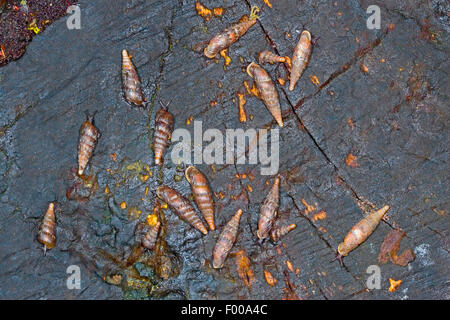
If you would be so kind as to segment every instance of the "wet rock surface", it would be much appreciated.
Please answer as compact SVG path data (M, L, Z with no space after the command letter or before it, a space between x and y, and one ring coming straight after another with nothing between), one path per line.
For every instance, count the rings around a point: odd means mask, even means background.
M22 58L0 69L0 298L35 299L106 299L110 298L205 299L278 299L295 297L309 299L448 299L449 262L448 175L448 72L449 68L448 11L446 1L272 1L272 9L261 1L202 1L207 8L224 7L223 16L206 21L196 13L193 1L81 1L81 30L68 30L63 17L33 39ZM169 210L164 208L161 253L140 252L134 235L138 225L153 211L154 195L144 189L155 190L159 184L166 184L188 197L191 193L188 181L177 179L177 165L170 161L171 144L162 170L153 165L152 138L157 101L171 102L169 109L175 119L175 128L185 128L193 134L193 123L186 119L201 120L203 129L272 128L278 127L260 100L247 96L247 123L239 122L236 92L243 89L242 82L251 80L243 69L261 50L271 49L282 55L290 55L304 27L317 39L309 64L293 92L277 83L285 126L280 131L280 223L298 225L276 245L257 242L256 229L260 205L270 188L274 177L260 175L260 165L199 165L216 195L216 230L204 236L179 219ZM65 194L77 161L78 128L85 119L85 110L96 111L95 124L102 134L86 173L95 177L99 187L91 192L88 201L68 200ZM224 69L224 59L208 60L195 48L249 12L253 4L261 7L259 22L228 50L232 63ZM236 255L230 255L220 272L211 268L211 253L219 232L239 207L244 210L233 253L245 250L254 277L249 288L241 278ZM391 264L381 265L381 289L367 290L368 266L375 265L382 240L395 227L407 232L401 245L414 251L416 258L406 268ZM344 258L345 268L330 262L347 231L372 208L390 204L388 215L368 240ZM147 109L132 107L123 100L120 72L122 48L131 52L149 104ZM57 245L44 256L36 235L49 201L57 201ZM373 3L381 7L381 30L368 30L366 8ZM73 264L81 268L81 290L68 290L66 268ZM274 80L285 72L283 65L266 67ZM398 291L388 292L390 278L403 280ZM278 282L269 287L263 273L267 270Z

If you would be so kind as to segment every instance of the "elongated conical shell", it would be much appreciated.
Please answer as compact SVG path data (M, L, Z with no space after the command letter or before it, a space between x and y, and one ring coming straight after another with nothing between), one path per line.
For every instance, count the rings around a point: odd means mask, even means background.
M213 250L213 268L222 268L223 265L236 239L237 234L239 226L240 219L243 213L241 209L238 209L234 216L231 219L225 226L219 237Z
M150 230L146 233L142 239L142 245L146 248L150 250L152 250L154 249L159 233L161 224L159 221L154 225L156 226L152 226Z
M269 233L272 227L277 215L279 198L279 190L280 178L277 176L274 181L273 185L269 193L265 199L262 205L260 210L260 214L258 224L257 236L261 240L265 239L269 237Z
M55 205L52 201L48 207L41 224L39 230L37 240L44 245L44 250L53 248L55 246L56 240L55 216Z
M127 101L134 104L138 106L142 106L145 101L144 95L143 95L138 75L136 70L126 50L122 50L122 81L124 96Z
M92 117L88 117L87 121L84 121L80 128L79 140L78 149L78 175L83 175L85 169L90 159L91 158L99 137L99 132L97 128L93 125L92 121Z
M247 66L247 72L255 81L257 88L260 93L261 98L269 111L272 115L280 127L283 127L283 123L279 98L275 85L266 70L257 64L253 62Z
M208 232L206 228L203 224L201 220L196 213L194 208L191 203L176 191L166 186L158 186L156 193L159 198L168 204L169 207L177 214L179 218L185 221L204 234L207 234Z
M213 58L222 50L227 48L235 42L246 33L248 29L256 23L256 19L249 19L244 21L243 21L234 25L213 37L210 41L208 45L204 50L204 53L207 58Z
M347 256L349 252L353 250L366 240L373 232L379 224L381 220L384 215L389 209L389 205L384 206L384 207L369 214L355 225L352 228L346 236L343 242L339 244L338 249L338 253L342 256Z
M193 166L189 166L185 172L185 176L189 183L197 206L201 212L205 219L210 229L211 230L215 230L214 217L214 203L211 190L207 180L203 173Z
M296 228L296 224L289 224L291 225L287 225L276 228L273 228L270 232L270 236L273 242L276 242L282 237L291 231Z
M162 164L163 155L171 137L173 126L174 121L173 116L168 110L162 108L156 113L155 124L155 128L153 145L155 157L155 164L159 165Z
M300 78L309 61L310 56L312 47L311 42L311 34L305 30L301 35L298 43L294 51L292 59L292 65L291 69L290 78L289 90L293 91L296 84Z
M286 62L286 57L283 57L276 54L270 51L266 50L262 51L258 54L258 62L261 64L269 63L272 64L278 62L278 63L282 63Z

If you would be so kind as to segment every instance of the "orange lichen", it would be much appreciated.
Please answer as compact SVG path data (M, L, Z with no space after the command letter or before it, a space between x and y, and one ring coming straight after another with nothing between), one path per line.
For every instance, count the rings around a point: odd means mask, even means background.
M271 286L275 286L277 282L277 279L273 277L273 276L269 271L265 270L264 271L264 276L267 283Z
M253 272L250 267L250 261L246 254L245 250L241 250L233 254L234 255L236 256L236 267L239 278L241 279L248 288L250 288L254 280L254 276Z
M393 292L397 290L400 286L402 282L402 280L395 280L391 278L389 278L390 285L389 290L389 292Z
M354 123L352 119L350 117L349 119L348 117L347 122L351 129L352 131L354 128Z
M365 71L363 72L368 73L369 71L369 70L365 64L363 63L361 63L361 67L362 71Z
M351 153L349 153L346 158L345 163L346 161L347 166L354 168L358 166L359 165L356 161L357 157L355 156Z
M249 185L247 185L247 188L249 192L252 192L253 190L251 186Z
M187 119L186 120L186 125L190 125L190 124L193 120L193 116L191 116Z
M199 15L207 21L208 21L211 19L212 15L212 11L203 5L201 2L197 1L195 5L196 10L198 15Z
M251 89L247 81L244 81L243 84L246 90L249 95L252 95L259 98L260 95L258 90L255 85L255 83L253 83Z
M247 121L247 117L245 109L246 100L244 95L245 94L237 92L238 99L239 117L239 121L241 122L245 122Z
M121 203L120 206L122 209L126 209L127 207L127 205L125 201Z
M108 186L106 186L104 191L106 195L108 195L110 191Z
M111 160L115 162L117 161L117 157L116 153L111 153L110 156Z
M282 78L279 78L277 79L280 85L284 86L286 82L286 80Z
M301 201L302 203L305 207L305 214L307 214L316 210L316 207L312 206L314 205L310 205L305 201L307 200L303 199Z
M5 51L4 53L5 49L5 48L3 44L1 44L0 47L0 56L1 54L0 58L2 59L6 58Z
M269 0L264 0L264 3L270 8L272 8L272 5Z
M228 49L224 49L220 51L220 55L223 57L225 62L224 63L225 66L229 66L231 62L231 59L227 54Z
M294 271L292 263L288 260L286 260L286 264L289 270L292 272Z
M219 17L223 15L224 9L221 7L217 7L213 9L214 16Z
M318 77L314 75L311 75L310 78L310 80L313 84L318 85L320 84Z
M387 263L389 259L395 264L402 266L407 266L409 262L413 261L415 257L413 251L409 248L405 250L399 255L397 255L400 248L400 244L403 238L407 233L401 230L394 229L389 232L386 236L381 246L379 255L377 260L381 263Z
M314 213L313 219L314 221L321 220L325 219L327 216L326 212L325 211L321 211L319 212L315 214Z

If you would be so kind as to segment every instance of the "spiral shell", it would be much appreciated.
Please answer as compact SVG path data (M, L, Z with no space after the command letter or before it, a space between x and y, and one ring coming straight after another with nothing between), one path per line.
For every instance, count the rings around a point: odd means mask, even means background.
M281 109L278 94L274 84L267 71L257 64L253 62L248 65L247 69L247 73L254 79L261 98L272 115L280 127L283 127L283 122L281 113Z
M99 133L98 129L94 126L93 121L93 116L88 115L87 120L83 122L80 128L79 140L78 149L78 175L82 176L87 165L90 159L91 158L99 137Z
M226 29L222 32L218 34L210 40L208 45L204 50L204 55L208 58L213 58L221 51L229 47L246 33L250 27L254 25L256 22L257 17L256 14L259 10L259 7L253 6L251 12L249 19L236 24Z
M172 133L174 120L172 115L163 105L158 111L156 115L155 124L155 131L154 136L153 143L155 158L155 164L159 165L162 164L162 160L164 151L168 144Z
M296 228L296 224L289 224L291 225L287 225L276 228L273 228L270 232L270 237L273 242L276 242L282 237L291 231Z
M234 216L231 219L225 226L219 237L213 250L213 268L222 268L225 261L236 239L237 234L240 220L243 212L242 209L238 209Z
M55 216L55 205L52 201L48 207L41 224L38 233L37 240L44 245L44 256L47 249L51 249L55 246L56 240Z
M277 176L274 181L273 185L269 193L265 199L262 205L260 210L260 214L258 222L258 226L257 235L260 240L265 239L269 237L269 233L272 227L277 215L279 198L279 190L280 178Z
M261 51L258 56L258 61L260 64L271 63L269 64L279 63L283 63L287 61L286 57L283 57L276 54L270 51L266 50L262 51Z
M355 225L351 229L344 239L343 243L340 243L337 250L339 255L343 257L348 256L349 252L353 250L366 240L374 231L379 224L381 220L384 215L389 209L389 205L387 205L382 208L369 214Z
M196 213L194 208L191 203L176 191L166 186L159 186L157 189L156 194L162 201L166 202L171 209L177 214L179 218L185 221L204 234L207 234L208 232L206 228L203 224L201 220Z
M211 190L207 180L203 173L201 172L193 166L189 166L185 171L185 176L191 187L195 202L198 208L202 214L211 230L215 230L214 217L214 203Z
M146 233L142 239L142 245L146 248L150 250L152 250L155 248L156 242L157 241L160 229L161 223L158 221L155 226L154 226Z
M301 35L298 43L294 51L292 59L292 65L290 75L290 79L289 90L293 91L296 84L300 78L309 61L310 56L312 48L311 41L311 36L310 32L305 30Z
M123 87L124 97L127 101L138 106L143 106L145 99L144 95L143 95L138 75L136 70L126 50L122 50L122 83Z

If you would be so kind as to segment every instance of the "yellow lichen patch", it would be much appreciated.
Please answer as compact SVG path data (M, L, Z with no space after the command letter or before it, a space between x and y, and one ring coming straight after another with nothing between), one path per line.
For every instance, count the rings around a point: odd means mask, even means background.
M126 209L127 207L127 205L125 201L123 201L120 205L120 206L122 209Z
M106 186L104 191L107 196L110 192L108 185Z
M238 99L239 117L239 121L241 122L245 122L247 121L247 117L245 109L246 100L244 95L245 94L237 92Z
M303 199L301 201L302 203L305 207L305 214L307 214L316 210L316 207L312 205L310 205L305 201L307 200Z
M224 63L225 66L229 66L231 63L231 59L227 54L228 49L224 49L220 51L220 55L223 57L225 62Z
M402 280L395 280L391 278L389 278L390 285L389 290L389 292L393 292L397 290L400 286L402 282Z
M196 10L198 15L199 15L207 21L208 21L211 19L212 15L212 11L203 5L201 2L197 1L195 5Z
M138 177L142 182L146 182L148 180L149 176L150 175L144 175L140 174Z
M144 193L145 195L146 196L147 196L149 191L149 187L147 186L146 185Z
M358 166L359 165L356 161L357 157L355 156L351 153L349 153L346 158L345 163L346 161L347 166L354 168Z
M163 209L167 209L168 208L168 204L164 202L163 201L160 205L160 208Z
M190 124L193 120L193 116L190 116L186 121L186 125L190 125Z
M264 0L264 3L270 8L272 8L272 5L269 0Z
M29 25L27 29L35 32L35 34L38 34L40 31L39 27L36 24L36 20L35 17Z
M320 84L318 77L316 75L312 75L308 78L310 78L310 80L313 84L318 85Z
M158 220L157 215L155 214L149 214L146 219L148 225L153 226L155 226Z
M269 271L265 270L264 271L264 276L267 283L271 286L275 286L276 282L277 284L277 279L274 277L273 276Z
M314 213L313 219L314 221L321 220L325 219L327 216L326 212L325 211L321 211L319 212L315 214Z

